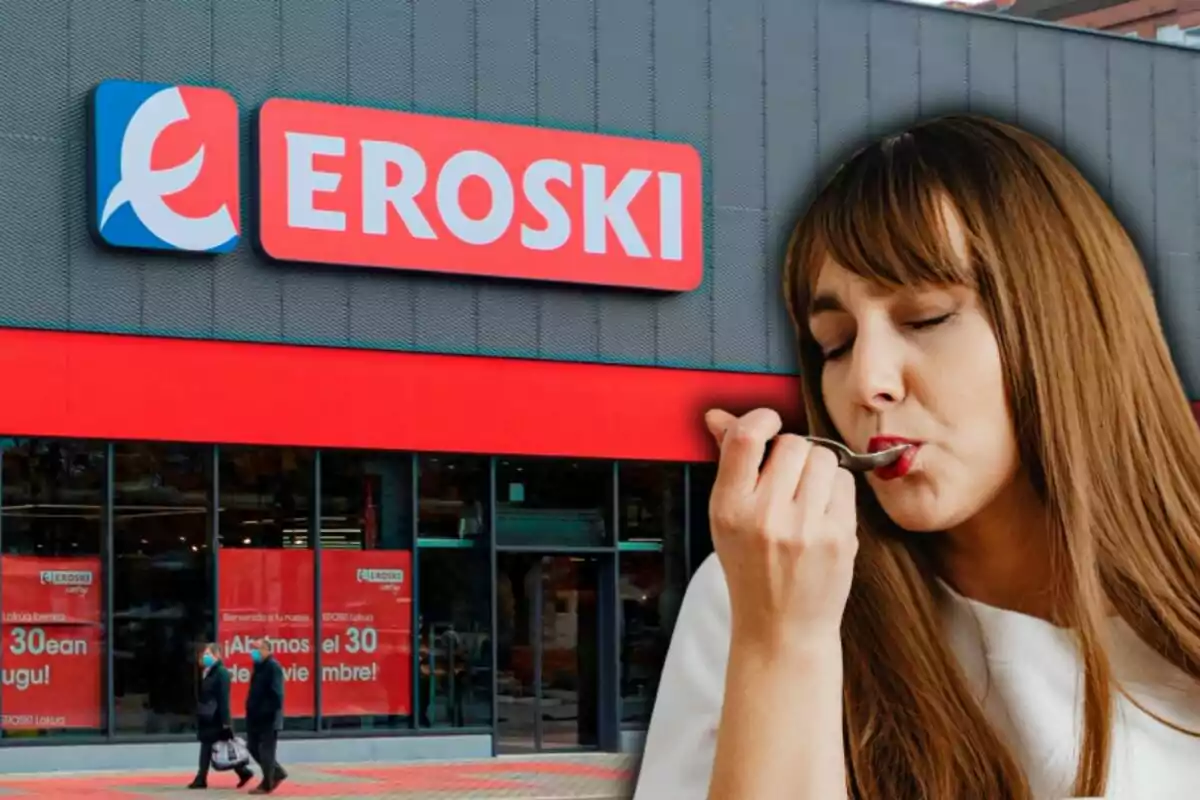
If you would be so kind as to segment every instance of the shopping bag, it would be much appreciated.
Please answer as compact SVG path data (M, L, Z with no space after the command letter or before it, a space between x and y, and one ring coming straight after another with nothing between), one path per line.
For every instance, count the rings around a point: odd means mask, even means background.
M229 771L248 764L250 757L249 752L243 740L238 737L230 740L216 742L213 749L212 768L218 771Z

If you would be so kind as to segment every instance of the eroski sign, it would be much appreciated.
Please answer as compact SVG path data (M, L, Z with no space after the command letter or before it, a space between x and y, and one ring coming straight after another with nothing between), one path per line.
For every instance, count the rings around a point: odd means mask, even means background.
M262 250L279 260L683 291L696 288L702 280L703 257L701 159L694 147L676 143L276 98L263 104L258 118L259 232Z
M259 108L257 127L259 246L275 260L678 291L692 290L701 284L704 258L702 165L699 153L688 144L277 98ZM226 254L241 245L238 109L232 94L216 88L108 79L93 90L90 109L91 229L100 241L112 247L208 254Z

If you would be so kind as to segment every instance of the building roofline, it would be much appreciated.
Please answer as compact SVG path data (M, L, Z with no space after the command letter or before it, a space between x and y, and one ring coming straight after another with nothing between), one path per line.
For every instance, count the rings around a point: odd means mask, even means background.
M1087 37L1101 38L1110 41L1119 41L1139 46L1181 51L1193 57L1200 55L1198 49L1181 44L1127 36L1111 32L1063 24L1062 23L1017 16L1002 12L919 4L902 0L864 0L869 4L907 7L918 13L956 15L1003 21L1012 24L1064 32Z
M1111 8L1124 4L1128 0L1008 0L1008 13L1019 15L1038 14L1034 18L1052 22L1065 16L1077 16ZM1053 19L1047 19L1039 15L1053 13L1061 15Z

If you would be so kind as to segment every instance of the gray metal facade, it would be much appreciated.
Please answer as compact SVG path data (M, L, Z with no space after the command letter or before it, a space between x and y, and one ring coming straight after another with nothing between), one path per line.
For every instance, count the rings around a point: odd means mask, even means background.
M786 317L779 297L779 258L788 227L814 177L864 138L924 115L965 107L1015 121L1061 145L1110 198L1148 260L1177 361L1193 397L1200 397L1200 280L1197 276L1197 56L1183 49L1012 20L870 0L6 0L0 4L0 325L785 373L795 371ZM288 96L681 140L697 145L706 163L706 278L700 290L675 296L267 263L244 241L236 253L209 261L113 253L94 245L87 230L85 108L88 89L110 77L216 85L232 91L243 111L244 174L249 174L250 112L271 96ZM248 196L243 205L244 234L255 235Z

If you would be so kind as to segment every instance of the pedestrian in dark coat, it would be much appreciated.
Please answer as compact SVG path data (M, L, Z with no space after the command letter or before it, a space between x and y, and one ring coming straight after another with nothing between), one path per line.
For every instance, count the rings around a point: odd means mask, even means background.
M279 733L283 728L284 714L284 674L282 668L274 657L270 642L266 638L252 641L251 654L254 666L246 702L247 746L251 755L261 768L263 775L262 782L250 794L269 794L289 776L278 763L276 756Z
M207 788L207 777L211 765L214 746L218 742L233 739L230 699L231 682L229 672L221 661L219 648L214 644L207 644L201 652L200 661L203 672L199 692L196 715L197 735L200 745L199 771L188 788L193 789ZM254 773L246 766L236 769L239 789L254 777Z

